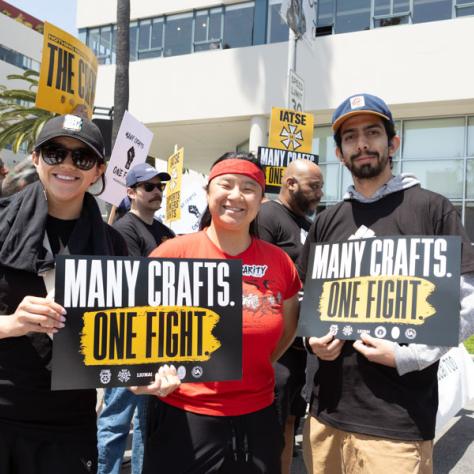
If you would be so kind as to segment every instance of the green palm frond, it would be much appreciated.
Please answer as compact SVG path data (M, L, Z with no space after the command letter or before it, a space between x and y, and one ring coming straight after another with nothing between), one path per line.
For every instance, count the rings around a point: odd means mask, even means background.
M6 77L10 80L20 80L25 81L28 85L28 90L24 89L9 89L5 87L0 87L0 149L10 146L14 152L18 152L19 148L25 145L28 150L32 150L37 137L44 123L56 114L38 108L34 106L36 99L36 89L38 85L39 72L31 70L27 70L22 75L13 74Z

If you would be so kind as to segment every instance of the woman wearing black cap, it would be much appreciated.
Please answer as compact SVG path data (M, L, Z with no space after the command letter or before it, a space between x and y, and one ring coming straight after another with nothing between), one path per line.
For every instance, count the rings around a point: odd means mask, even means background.
M71 474L96 472L96 390L50 391L51 375L52 335L67 324L67 313L48 296L55 254L63 253L86 255L127 255L126 245L120 235L103 221L95 199L86 190L102 178L105 166L103 140L99 129L89 120L71 115L54 117L46 123L38 138L32 158L40 179L13 196L0 200L0 472L20 474Z

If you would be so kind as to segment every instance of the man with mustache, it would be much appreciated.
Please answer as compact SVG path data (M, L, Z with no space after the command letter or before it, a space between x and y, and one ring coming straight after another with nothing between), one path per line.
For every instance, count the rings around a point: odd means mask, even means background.
M309 217L314 214L323 194L324 181L320 168L313 162L303 159L292 161L283 173L280 194L276 200L264 202L257 217L258 233L260 238L276 245L283 249L293 261L297 259L301 251L312 222ZM290 473L293 450L293 444L295 426L298 419L304 417L306 410L306 402L301 393L306 380L305 372L307 355L304 349L301 338L296 338L294 343L274 365L275 371L275 394L276 406L285 437L285 446L282 455L282 474Z
M174 232L166 226L154 218L154 214L161 206L165 184L171 179L169 174L165 172L159 172L146 162L132 167L126 177L127 195L131 203L130 211L114 223L113 227L119 231L126 242L130 256L140 257L146 257L158 246L166 240L175 236ZM132 450L132 474L142 473L144 424L145 420L144 397L135 395L126 388L105 389L104 400L104 406L98 420L98 450L99 454L98 469L98 474L119 474L132 418L136 407L137 413L134 419L134 426Z
M310 412L304 429L304 456L308 473L354 474L386 472L432 474L432 456L438 398L437 373L439 358L449 349L418 344L403 345L362 334L357 341L341 341L329 335L306 338L308 350L317 355L321 366L315 377ZM367 93L348 97L335 111L332 124L338 157L351 173L353 181L342 201L317 217L309 233L299 264L303 279L306 272L311 243L343 241L352 238L401 235L460 235L462 240L460 334L461 341L474 332L474 251L456 210L447 199L440 195L421 188L417 179L409 174L392 176L391 161L400 144L390 110L382 99Z

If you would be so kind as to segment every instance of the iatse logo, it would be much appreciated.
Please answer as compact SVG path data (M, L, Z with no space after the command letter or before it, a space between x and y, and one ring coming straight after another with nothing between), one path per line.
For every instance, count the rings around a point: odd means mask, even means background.
M111 370L107 369L102 369L99 374L100 380L100 381L102 384L106 384L110 383L111 379Z
M195 366L194 368L193 366L191 373L194 378L200 378L203 374L203 370L201 366Z

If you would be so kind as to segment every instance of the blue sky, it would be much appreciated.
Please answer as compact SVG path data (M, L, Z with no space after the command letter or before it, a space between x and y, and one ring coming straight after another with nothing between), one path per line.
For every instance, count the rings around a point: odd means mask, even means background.
M10 4L43 21L47 21L76 36L77 36L76 19L76 8L77 0L5 0Z

